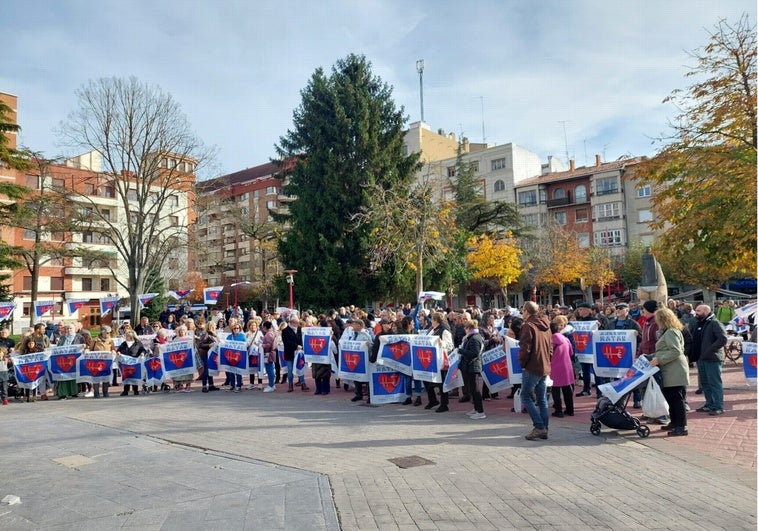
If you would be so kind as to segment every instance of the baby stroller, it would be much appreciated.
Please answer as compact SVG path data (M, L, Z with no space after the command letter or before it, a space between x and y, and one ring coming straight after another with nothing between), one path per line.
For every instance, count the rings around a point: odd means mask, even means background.
M602 396L598 401L595 409L591 415L591 421L590 432L597 437L601 432L601 423L609 428L619 430L636 430L637 434L642 438L648 437L650 433L650 428L646 425L641 424L639 420L633 417L627 412L626 407L632 392L632 390L621 397L615 404L607 396Z

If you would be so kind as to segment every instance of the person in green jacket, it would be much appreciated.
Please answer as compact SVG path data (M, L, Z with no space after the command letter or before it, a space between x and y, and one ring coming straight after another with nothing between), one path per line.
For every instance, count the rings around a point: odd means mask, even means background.
M658 325L660 334L655 346L655 350L651 364L660 368L663 377L662 392L669 406L671 422L660 429L668 432L668 436L684 436L688 435L684 397L686 388L689 383L689 368L687 359L684 352L684 340L681 332L683 325L674 312L667 308L660 308L655 313L655 320Z

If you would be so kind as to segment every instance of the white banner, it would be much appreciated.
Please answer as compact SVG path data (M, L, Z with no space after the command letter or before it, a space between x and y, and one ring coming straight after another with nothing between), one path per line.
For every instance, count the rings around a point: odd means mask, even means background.
M571 321L569 324L574 328L573 337L576 357L580 363L594 363L594 350L592 340L592 332L598 329L599 323L595 320L591 321Z

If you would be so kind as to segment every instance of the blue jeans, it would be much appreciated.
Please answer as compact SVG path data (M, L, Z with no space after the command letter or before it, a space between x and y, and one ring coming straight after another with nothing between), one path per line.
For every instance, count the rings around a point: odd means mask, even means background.
M265 371L268 377L268 387L274 387L275 383L275 362L266 362L264 365Z
M723 410L723 404L722 361L698 360L697 365L699 377L701 381L701 386L706 401L705 406L712 410Z
M294 373L294 360L287 360L287 375L288 383L291 387L293 385ZM305 384L303 376L298 376L298 385Z
M522 382L521 395L523 404L531 418L535 428L548 430L549 416L547 400L546 381L546 377L532 374L525 370L522 372ZM536 404L532 397L533 394L536 395Z

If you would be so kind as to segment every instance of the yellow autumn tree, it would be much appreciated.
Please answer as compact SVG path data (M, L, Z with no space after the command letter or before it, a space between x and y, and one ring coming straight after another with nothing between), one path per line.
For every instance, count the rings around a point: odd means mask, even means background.
M653 187L652 208L654 216L651 228L662 231L654 247L655 255L670 266L678 279L700 286L715 287L729 278L744 275L754 276L756 269L756 170L758 146L756 79L757 66L756 27L745 14L735 24L721 20L714 28L706 45L690 54L695 64L688 74L697 81L685 90L675 90L664 102L674 102L679 113L671 123L673 131L670 137L659 139L665 144L655 156L639 165L634 172L636 179Z
M558 286L559 292L560 305L564 304L564 284L577 281L586 276L587 262L584 249L580 245L576 235L557 225L549 225L539 232L536 237L529 243L530 253L529 258L533 265L532 274L535 284L540 285Z
M596 285L599 289L601 303L603 299L603 289L617 278L614 269L614 264L608 249L599 247L591 247L585 250L584 256L585 262L585 270L582 279L584 284L583 289L586 287L591 295L591 288Z
M492 239L486 233L479 236L470 238L468 244L470 251L467 255L467 263L473 274L473 278L482 279L490 279L497 282L505 300L507 300L507 286L517 280L523 269L521 260L522 252L517 246L515 241L509 233L499 239Z

